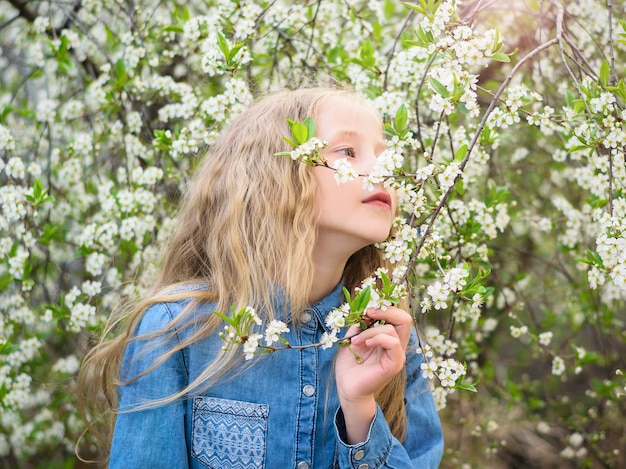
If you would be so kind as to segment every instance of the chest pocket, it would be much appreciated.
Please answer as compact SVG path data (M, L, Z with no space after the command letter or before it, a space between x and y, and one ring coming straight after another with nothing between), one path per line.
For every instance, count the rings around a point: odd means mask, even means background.
M265 404L258 404L225 399L199 396L194 398L193 411L192 445L191 452L193 457L210 469L263 469L265 465L267 425L269 406Z

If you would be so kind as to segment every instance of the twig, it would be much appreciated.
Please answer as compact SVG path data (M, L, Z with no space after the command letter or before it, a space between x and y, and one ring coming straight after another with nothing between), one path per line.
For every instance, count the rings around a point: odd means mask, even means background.
M419 84L416 92L415 105L415 109L417 129L417 138L421 146L422 152L426 151L425 145L421 133L421 125L419 115L419 102L421 91L425 83L426 78L428 70L429 70L434 62L437 55L436 53L433 53L429 59Z
M383 90L387 90L387 85L389 70L392 62L391 58L392 58L400 38L407 27L412 18L414 11L410 10L406 17L404 23L398 32L394 40L391 50L387 54L388 58L387 63L384 74L383 86Z
M607 0L608 20L609 33L608 42L610 58L610 85L615 86L617 82L615 71L615 56L613 44L613 25L612 0Z

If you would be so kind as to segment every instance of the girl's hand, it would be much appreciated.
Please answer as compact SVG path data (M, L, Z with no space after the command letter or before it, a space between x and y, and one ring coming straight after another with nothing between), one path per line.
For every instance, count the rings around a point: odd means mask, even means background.
M385 320L385 325L372 327L352 337L350 345L340 347L337 356L335 373L338 393L346 425L348 443L352 444L364 441L376 411L375 394L396 375L402 370L406 359L406 351L412 323L411 316L403 310L389 306L385 311L378 309L370 309L366 313L374 321ZM356 326L352 326L345 336L352 336L361 330Z

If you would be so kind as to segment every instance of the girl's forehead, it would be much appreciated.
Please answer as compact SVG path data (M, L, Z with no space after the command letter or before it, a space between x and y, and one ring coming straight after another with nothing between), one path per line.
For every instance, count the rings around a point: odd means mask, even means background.
M340 117L335 113L340 113L342 118L353 116L356 118L374 118L382 124L382 118L373 105L364 99L356 95L348 94L338 94L327 96L321 99L316 107L315 114L325 117Z
M343 93L329 94L320 99L318 106L318 108L324 108L338 106L342 106L368 109L373 112L376 112L371 104L363 98L355 94Z

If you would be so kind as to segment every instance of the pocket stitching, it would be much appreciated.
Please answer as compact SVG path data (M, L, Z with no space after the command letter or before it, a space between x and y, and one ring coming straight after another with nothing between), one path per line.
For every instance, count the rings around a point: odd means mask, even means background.
M263 469L265 465L265 460L267 441L267 426L270 407L266 404L259 404L220 398L196 396L193 403L192 432L192 457L208 468L220 469L227 467L233 469ZM248 451L242 451L242 447L238 441L231 439L237 434L241 436L241 440L252 446ZM222 454L212 453L209 460L205 451L213 447L220 447L225 450ZM205 434L200 437L198 434L201 427L200 420L204 420L206 428ZM217 426L222 419L221 427L214 426L210 428L211 416L217 417L213 423ZM206 442L206 448L199 448L201 440ZM236 449L239 454L230 453L229 449ZM238 432L232 432L233 428L243 430ZM230 417L230 422L225 421L226 417Z

